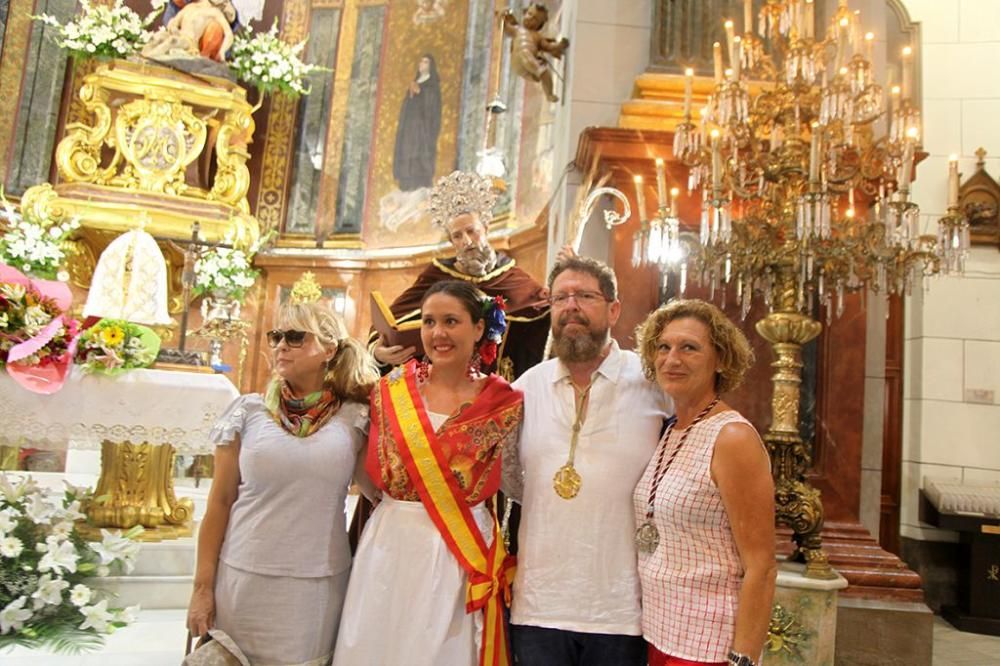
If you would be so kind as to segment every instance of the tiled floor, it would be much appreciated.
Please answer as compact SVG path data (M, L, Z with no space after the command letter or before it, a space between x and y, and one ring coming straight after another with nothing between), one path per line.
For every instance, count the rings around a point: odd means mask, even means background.
M185 612L180 610L143 611L139 622L109 637L104 650L98 653L79 656L56 655L17 650L0 655L0 663L4 666L177 666L181 662L186 634L184 627ZM933 666L987 666L1000 664L1000 638L960 632L940 618L934 618L934 655Z
M1000 637L960 632L951 625L939 617L934 618L933 666L984 666L1000 664Z

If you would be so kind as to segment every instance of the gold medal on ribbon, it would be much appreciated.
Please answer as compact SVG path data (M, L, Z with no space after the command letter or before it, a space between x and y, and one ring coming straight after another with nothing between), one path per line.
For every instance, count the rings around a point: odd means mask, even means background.
M573 499L578 493L582 483L582 479L571 463L567 463L560 468L553 477L553 486L556 493L563 499Z

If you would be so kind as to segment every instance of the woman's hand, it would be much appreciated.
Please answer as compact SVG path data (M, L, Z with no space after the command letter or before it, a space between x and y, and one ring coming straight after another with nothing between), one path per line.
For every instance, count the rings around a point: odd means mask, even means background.
M215 611L214 590L206 587L202 588L196 587L192 595L188 610L187 626L193 637L199 637L203 636L214 627Z

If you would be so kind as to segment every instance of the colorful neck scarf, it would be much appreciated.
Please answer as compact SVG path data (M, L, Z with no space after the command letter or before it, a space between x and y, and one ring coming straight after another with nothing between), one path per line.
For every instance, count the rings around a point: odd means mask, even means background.
M341 402L328 388L309 394L302 398L294 397L286 382L276 379L271 382L265 398L265 406L282 428L296 437L308 437L320 429L337 411Z

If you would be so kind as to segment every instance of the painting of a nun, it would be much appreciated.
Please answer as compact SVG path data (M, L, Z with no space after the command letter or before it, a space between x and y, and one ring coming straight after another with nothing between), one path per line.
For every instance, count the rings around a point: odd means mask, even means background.
M437 146L441 125L441 97L440 82L434 57L429 52L420 58L415 78L410 84L402 103L398 122L393 161L393 175L401 191L407 192L432 186L437 155Z

